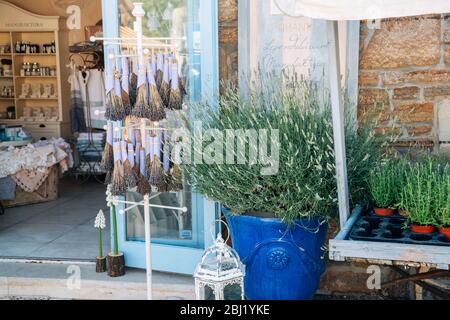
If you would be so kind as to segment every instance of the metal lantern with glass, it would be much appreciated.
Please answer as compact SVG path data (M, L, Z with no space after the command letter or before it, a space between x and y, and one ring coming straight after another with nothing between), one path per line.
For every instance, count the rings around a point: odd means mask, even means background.
M244 283L245 267L241 262L237 252L228 245L220 233L218 233L217 237L212 246L205 250L200 262L197 266L194 276L195 280L195 291L197 300L244 300Z

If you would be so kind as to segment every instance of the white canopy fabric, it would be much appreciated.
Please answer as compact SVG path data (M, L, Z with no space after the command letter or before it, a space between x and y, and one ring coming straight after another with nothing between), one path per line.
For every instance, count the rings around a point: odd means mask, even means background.
M450 13L450 0L295 0L295 13L304 16L317 19L332 20L363 20L410 16L418 15L431 14ZM276 0L282 7L282 1Z

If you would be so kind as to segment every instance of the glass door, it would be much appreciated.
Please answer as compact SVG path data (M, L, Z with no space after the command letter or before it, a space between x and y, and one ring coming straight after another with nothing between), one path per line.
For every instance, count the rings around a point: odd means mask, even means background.
M178 62L187 92L187 103L189 104L205 98L214 99L214 94L218 92L218 68L217 1L211 0L143 0L146 15L143 21L144 37L166 42L167 38L176 48ZM151 223L153 270L188 274L192 274L205 248L211 244L211 231L217 210L216 205L208 201L200 195L192 192L187 184L183 183L183 191L151 194L151 203L159 205L189 208L186 213L168 209L152 208L150 215ZM143 208L134 208L122 215L118 215L119 250L125 253L126 266L145 268L145 257ZM118 1L103 0L103 24L105 37L128 36L133 33L134 19L131 13L133 8L127 5L128 1ZM127 192L127 200L136 201L142 200L142 196L135 192ZM111 48L105 48L105 52L110 52Z

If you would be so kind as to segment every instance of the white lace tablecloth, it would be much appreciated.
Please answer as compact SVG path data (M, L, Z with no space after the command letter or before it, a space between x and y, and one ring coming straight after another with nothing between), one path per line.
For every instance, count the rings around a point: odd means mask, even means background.
M26 147L18 148L11 147L6 150L0 152L0 178L6 177L17 173L23 170L36 171L41 171L45 172L50 167L60 162L68 157L68 154L62 149L55 144L49 143L50 144L38 145L27 145Z

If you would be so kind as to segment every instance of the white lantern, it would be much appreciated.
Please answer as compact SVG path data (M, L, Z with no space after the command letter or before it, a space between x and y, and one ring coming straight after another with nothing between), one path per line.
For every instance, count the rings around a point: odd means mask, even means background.
M244 301L244 282L245 266L242 264L236 251L226 244L220 233L219 233L213 245L207 249L203 255L201 261L198 265L194 274L196 298L198 300L205 300L206 296L206 290L209 288L216 300L224 300L225 298L224 291L229 286L238 285L240 288L240 298Z

